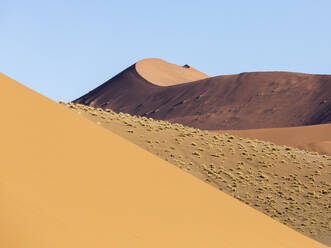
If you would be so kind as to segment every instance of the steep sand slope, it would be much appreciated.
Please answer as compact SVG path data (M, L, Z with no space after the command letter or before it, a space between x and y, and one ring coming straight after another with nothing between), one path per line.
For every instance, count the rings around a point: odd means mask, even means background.
M272 142L279 145L285 145L299 148L300 149L317 152L321 154L326 154L331 155L331 124L324 124L322 125L304 126L300 127L280 128L257 129L243 130L221 130L215 132L222 133L227 133L235 135L241 137L246 138L263 140L267 141Z
M0 244L2 248L89 247L253 247L310 247L326 247L280 224L181 171L133 144L73 113L2 75L0 75L0 104L3 118L1 122L0 193Z
M216 135L212 132L204 131L162 121L157 121L150 118L133 116L121 113L118 114L110 110L105 111L78 104L59 102L70 109L134 143L197 177L286 225L315 239L331 245L331 228L330 224L331 214L330 207L331 157L299 150L289 147L278 146L268 142L249 140L225 134Z
M141 60L135 64L135 68L139 75L151 83L161 86L167 86L191 82L207 78L209 78L209 76L189 66L190 65L180 66L176 65L157 58L150 58Z
M162 85L166 85L167 78L159 71L164 71L175 74L174 79L179 75L163 64L159 65L153 60L147 60L150 65L145 67L144 72L140 73L136 69L142 64L147 62L139 62L109 80L102 85L73 102L96 107L109 108L117 112L122 112L137 115L150 117L154 119L167 120L176 123L181 123L185 125L202 129L214 130L235 129L251 129L311 125L327 123L331 122L331 75L318 75L284 72L265 72L243 73L235 75L212 77L193 82L167 86L159 86L150 82L146 79L155 76L154 82L161 74L164 80Z

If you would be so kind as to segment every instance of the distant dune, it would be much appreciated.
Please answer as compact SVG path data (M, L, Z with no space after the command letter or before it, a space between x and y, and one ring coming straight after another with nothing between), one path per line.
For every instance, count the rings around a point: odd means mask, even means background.
M89 247L237 247L271 248L282 247L315 248L324 246L298 233L204 183L133 144L108 131L0 74L0 102L2 118L0 132L1 137L0 176L0 244L2 248Z
M235 135L241 137L246 138L263 140L267 141L272 142L279 145L285 145L294 147L305 150L319 152L317 153L331 155L331 124L326 124L322 125L318 125L297 127L283 128L256 129L244 130L230 130L216 131L222 133L227 133Z
M320 141L322 142L317 142L309 143L304 146L304 149L308 150L315 151L321 154L326 154L331 155L331 141Z
M272 128L279 127L288 127L329 123L331 119L331 75L316 75L286 72L263 72L243 73L234 75L211 77L192 82L188 80L195 80L204 75L196 70L188 71L184 77L183 71L192 69L169 64L161 60L153 59L141 61L125 70L90 92L73 102L95 107L110 108L117 112L122 112L180 123L188 126L211 130Z

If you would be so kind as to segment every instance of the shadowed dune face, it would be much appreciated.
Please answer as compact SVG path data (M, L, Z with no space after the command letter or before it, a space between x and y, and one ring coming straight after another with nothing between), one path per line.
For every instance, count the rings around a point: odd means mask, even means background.
M162 87L148 82L142 75L137 72L134 66L122 72L99 87L73 102L95 107L110 108L117 112L123 112L183 124L188 126L211 130L232 129L247 129L285 127L329 123L331 119L331 75L317 75L283 72L264 72L244 73L236 75L212 77L193 82ZM153 75L153 71L149 71L149 76ZM154 63L153 60L147 63Z
M196 81L207 78L209 78L209 76L189 66L190 65L180 66L169 63L163 60L151 58L152 59L144 59L140 61L135 64L135 68L139 75L151 83L161 86L167 86L179 84Z
M267 141L272 142L279 145L285 145L305 150L319 152L317 153L331 155L331 124L326 124L322 125L318 125L297 127L283 128L256 129L244 130L227 130L215 131L221 133L227 133L235 135L241 137L246 138L263 140Z
M315 248L324 246L288 228L187 174L129 142L30 90L0 74L0 102L2 117L0 132L1 137L0 176L0 242L2 248L89 247L217 247L223 246L232 247L277 248L281 247ZM8 108L8 101L16 100Z

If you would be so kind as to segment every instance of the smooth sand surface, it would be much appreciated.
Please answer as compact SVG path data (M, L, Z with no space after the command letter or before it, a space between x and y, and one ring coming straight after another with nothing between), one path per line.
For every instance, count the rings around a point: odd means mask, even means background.
M256 129L244 130L221 130L216 132L221 133L227 133L246 138L263 140L267 141L272 142L279 145L286 145L310 151L314 151L322 154L326 154L331 155L331 124L321 124L323 125L303 126L299 127L279 128Z
M175 64L169 63L161 59L153 58L144 59L139 61L134 65L139 75L148 81L154 84L161 86L167 86L191 82L207 78L209 78L209 76L187 65L185 66L179 66Z
M304 149L308 150L315 151L321 154L326 154L331 155L331 141L320 141L322 142L317 142L309 143L306 145L305 145Z
M296 232L176 168L137 146L17 83L1 74L0 79L1 132L0 183L0 248L90 247L208 247L278 247L286 247L311 248L324 246Z

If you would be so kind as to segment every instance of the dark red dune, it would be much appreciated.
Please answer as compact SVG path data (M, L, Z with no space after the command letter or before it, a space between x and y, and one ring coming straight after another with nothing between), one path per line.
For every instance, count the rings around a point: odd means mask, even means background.
M92 91L73 102L95 107L110 108L117 112L122 112L180 123L197 128L213 130L228 129L248 129L286 127L331 123L331 75L319 75L285 72L261 72L243 73L234 75L210 77L194 69L195 76L183 73L183 69L193 70L190 66L180 67L164 66L164 72L161 66L167 62L158 63L155 75L150 76L153 65L153 60L148 63L149 68L142 68L146 63L139 62L131 66ZM174 70L173 77L180 76L180 80L171 79L168 85L164 76L173 74L168 70ZM162 85L155 82L146 81L146 78L156 78ZM144 71L149 73L149 77L144 77ZM136 69L139 65L140 74ZM190 82L196 77L197 81Z

